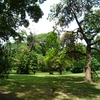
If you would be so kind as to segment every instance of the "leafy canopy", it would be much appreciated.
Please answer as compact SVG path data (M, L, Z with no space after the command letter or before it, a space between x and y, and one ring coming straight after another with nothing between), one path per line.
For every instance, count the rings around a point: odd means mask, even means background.
M76 16L80 17L83 16L84 13L86 13L95 6L100 6L100 4L99 0L60 0L62 1L57 4L52 6L51 10L50 11L51 13L49 15L49 19L52 20L52 19L56 21L55 22L61 26L66 26L70 24L68 23L70 23L75 19L75 15Z
M44 3L42 2L46 0L38 0L40 1L36 0L0 0L0 38L3 40L8 40L11 36L15 38L16 36L19 37L21 36L16 32L16 28L17 30L19 26L24 25L26 27L28 27L29 23L28 19L27 18L28 15L31 19L33 19L34 22L38 22L38 20L42 17L43 13L41 9L40 8L39 3Z

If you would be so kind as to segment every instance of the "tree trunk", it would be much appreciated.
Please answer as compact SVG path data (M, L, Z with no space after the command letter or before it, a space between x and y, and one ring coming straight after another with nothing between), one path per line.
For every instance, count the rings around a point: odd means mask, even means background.
M85 81L88 82L92 82L91 77L91 47L88 47L87 45L87 50L86 54L87 52L86 57L86 63L85 76Z

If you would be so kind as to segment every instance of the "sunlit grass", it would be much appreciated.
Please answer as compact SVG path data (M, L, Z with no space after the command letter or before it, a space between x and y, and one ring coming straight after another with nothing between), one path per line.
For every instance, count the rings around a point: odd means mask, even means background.
M43 73L39 72L34 75L33 74L27 75L10 74L10 75L8 79L1 79L0 82L0 100L100 100L100 81L99 79L97 80L93 83L89 84L84 82L84 73L77 74L73 74L68 72L69 73L64 72L63 75L59 75L59 73L54 73L54 75L49 75L49 73ZM100 76L100 73L99 74Z

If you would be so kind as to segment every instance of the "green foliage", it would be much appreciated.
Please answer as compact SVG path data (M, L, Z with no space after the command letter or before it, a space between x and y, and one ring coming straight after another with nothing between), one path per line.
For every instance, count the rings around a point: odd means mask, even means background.
M97 40L100 40L100 36L98 35L96 38L96 39L98 42L96 46L98 46L99 49L100 47L100 41Z
M36 0L2 0L0 3L0 38L1 38L5 41L9 39L10 36L11 38L11 36L15 38L15 37L19 37L19 34L15 31L20 27L18 26L25 25L23 26L27 27L29 26L29 22L26 17L28 17L25 15L29 14L27 15L32 19L33 19L34 22L38 22L38 21L43 15L43 13L38 3L44 3L42 2L46 0L39 0L40 1Z
M79 60L78 61L76 60L73 64L72 68L71 69L70 68L71 72L76 73L80 73L84 71L85 71L85 62L86 62L84 57ZM94 57L92 57L91 62L91 69L93 72L100 69L100 64L96 58Z
M7 76L8 77L7 73L10 71L11 67L11 58L9 50L5 47L7 46L4 46L0 47L0 79L2 77L6 77Z
M35 52L36 51L31 50L33 51L29 51L28 47L26 43L22 43L18 44L13 43L12 50L12 61L11 61L13 68L11 68L17 71L17 73L28 74L34 70L37 70L38 68L37 60L37 56Z
M56 54L56 49L49 49L46 54L46 59L45 57L46 65L47 69L48 67L48 71L53 71L55 66L54 65L54 61Z
M100 62L94 57L92 57L91 64L92 71L95 71L100 69Z
M100 29L99 30L100 25L99 23L100 19L100 14L97 12L100 12L99 10L90 10L89 12L84 15L84 19L81 23L81 25L83 29L84 33L88 39L93 39L91 40L92 44L95 40L94 36L95 38L97 35L98 33L99 35ZM94 23L96 24L93 24Z
M70 48L70 49L72 48L72 50L75 44L75 35L72 32L67 32L62 35L62 37L61 37L61 44L62 44L62 47ZM70 47L71 47L71 48Z
M56 24L57 22L57 26L59 24L62 28L62 26L66 26L70 24L68 23L71 23L75 18L73 11L74 13L75 11L76 16L80 17L84 15L81 14L88 12L93 6L99 6L98 0L92 1L94 0L88 0L90 1L86 0L62 0L57 4L52 6L52 7L50 11L51 13L49 15L49 19L52 20L52 19L55 20Z
M53 31L48 33L46 34L48 34L46 38L46 50L48 50L50 48L54 48L59 49L59 45L60 41L59 35L55 32Z
M12 37L16 40L14 41L22 40L22 35L21 35L16 31L20 26L24 25L24 27L28 27L29 26L29 22L26 17L28 17L25 15L27 15L32 19L33 19L34 22L38 22L38 21L43 15L43 13L39 5L40 2L40 4L44 2L46 0L38 0L40 1L36 0L1 0L0 3L0 48L1 50L3 43L2 45L2 40L3 42L5 41L7 42L11 36ZM7 55L7 52L5 56L5 51L2 51L2 55L3 54L1 58L0 56L0 60L5 62L6 59L6 62L4 66L8 66L6 64L8 63L7 60L8 62L7 58L10 55ZM22 60L23 58L25 63L22 64L26 64L26 60L25 59L27 58L25 54L24 56L22 53L20 55ZM21 63L18 61L17 59L17 63ZM31 49L33 47L32 45ZM7 57L5 57L6 55ZM1 66L3 66L2 64Z
M71 69L69 70L73 73L83 73L81 72L85 71L85 58L82 59L74 62Z
M66 26L69 26L71 22L73 22L75 20L78 26L79 27L72 31L73 35L74 33L72 40L74 37L75 36L76 37L75 40L78 39L84 39L84 40L86 43L86 54L87 58L86 65L86 72L85 70L86 74L85 73L86 80L87 82L91 82L91 65L90 67L91 63L91 51L94 50L92 49L97 50L97 48L92 48L94 44L95 46L100 40L95 41L96 37L99 35L100 31L100 22L99 24L100 20L100 11L93 11L93 7L98 6L100 6L100 2L98 2L98 0L68 0L60 0L62 1L52 7L50 11L51 11L51 12L49 16L50 21L51 20L54 20L56 24L57 25L61 26L63 30ZM70 36L68 36L67 41L67 43L71 42L71 40ZM73 56L73 54L72 45L70 48L72 51L70 51L71 56ZM79 51L76 53L79 54ZM88 56L89 54L90 56ZM73 44L74 46L74 43Z
M13 12L11 14L13 13L19 15L20 13L20 18L22 22L24 22L26 17L26 11L30 17L31 18L36 22L40 19L38 18L41 18L43 14L43 13L40 8L38 4L37 5L38 0L20 0L22 1L18 0L13 1L11 0L6 0L2 3L6 5L7 3L8 7L5 6L4 10L5 9L6 9Z
M48 68L46 67L45 56L44 56L40 54L37 55L38 68L39 71L46 72L48 71Z
M48 34L46 33L44 34L42 34L36 35L35 39L36 37L36 44L37 42L36 46L37 44L36 49L37 54L39 50L39 53L43 55L44 57L46 54L46 47L47 49L46 45L46 41ZM38 47L37 48L37 46L38 46Z
M31 32L29 36L27 36L27 44L29 47L30 51L35 50L35 37Z
M72 65L70 70L72 71L70 72L76 73L80 73L84 71L85 71L85 66L86 62L85 58L86 60L86 56L85 51L86 53L85 46L84 45L80 43L76 43L74 48L72 52L69 53L69 56L75 59L74 60L73 62L74 62Z

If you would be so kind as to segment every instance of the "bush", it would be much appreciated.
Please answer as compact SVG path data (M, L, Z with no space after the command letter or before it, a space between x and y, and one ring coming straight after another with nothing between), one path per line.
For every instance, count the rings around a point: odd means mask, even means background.
M85 59L80 59L82 60L75 61L71 69L71 72L74 73L79 73L83 72L83 70L85 67Z
M82 73L83 71L83 67L79 66L73 66L70 71L73 73Z
M96 70L100 70L100 62L94 57L92 57L91 66L92 64L91 68L93 72L94 69L96 72Z

